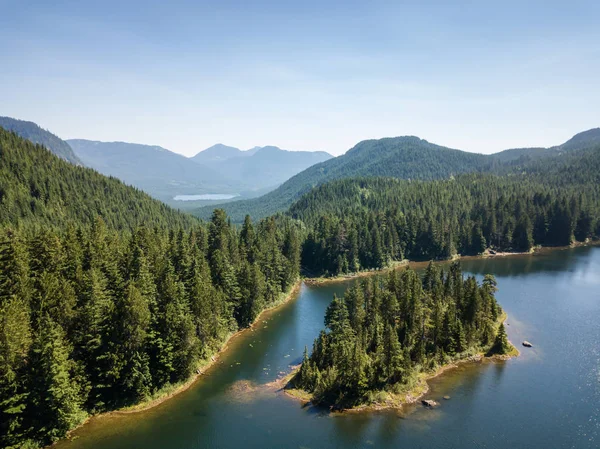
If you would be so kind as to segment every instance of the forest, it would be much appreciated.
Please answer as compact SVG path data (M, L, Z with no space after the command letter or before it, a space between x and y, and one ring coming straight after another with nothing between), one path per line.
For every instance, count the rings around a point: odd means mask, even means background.
M250 325L262 310L279 302L298 278L299 242L293 227L268 218L254 227L249 219L239 232L229 225L222 211L216 211L208 227L199 226L188 231L164 231L142 227L126 235L109 230L100 217L90 226L69 226L64 231L3 229L0 233L0 416L2 427L1 447L35 446L50 443L62 437L87 415L129 406L148 399L165 387L187 380L196 370L199 364L217 351L232 332Z
M40 147L0 130L0 422L0 448L40 447L60 439L88 415L134 405L190 378L201 363L219 350L230 334L251 324L261 311L280 302L298 279L301 240L297 224L284 217L270 217L254 225L248 217L241 228L232 226L222 210L216 210L207 224L177 212L137 190L85 168L73 166Z
M527 252L535 246L564 246L600 237L600 157L595 157L596 166L590 163L578 171L576 165L571 171L558 168L554 176L549 167L538 177L533 174L503 177L486 174L464 174L451 179L426 182L379 178L348 179L336 181L317 187L304 196L290 208L289 215L307 224L308 232L302 251L302 268L311 275L335 275L388 266L392 261L449 259L457 255L478 255L489 249L493 251Z
M304 194L321 185L341 179L367 177L387 177L399 179L427 181L445 179L467 173L484 173L510 176L533 172L559 166L569 171L568 162L580 163L581 157L590 159L590 153L597 152L600 147L600 129L596 128L578 134L563 144L549 148L530 148L512 149L493 154L478 154L449 148L434 144L414 136L408 136L367 140L360 142L344 154L319 164L314 165L292 177L276 189L261 197L247 200L234 201L220 206L227 212L234 222L242 223L245 215L249 214L256 219L285 211ZM209 218L213 207L204 207L196 210L196 215L203 218Z
M190 378L235 331L251 325L261 311L282 301L301 276L327 276L385 267L395 261L447 259L459 254L478 254L486 250L527 251L536 245L566 245L600 237L600 152L598 148L551 158L512 161L500 174L472 173L435 180L402 180L382 177L341 179L312 188L285 212L253 222L248 215L241 224L232 224L224 210L216 209L206 222L177 211L118 180L68 162L10 132L0 129L0 445L7 448L38 447L62 438L87 416L134 405L159 396ZM431 266L423 283L411 270L364 282L332 303L325 322L329 330L319 337L309 361L305 361L298 381L319 400L334 404L362 402L374 391L405 385L422 369L491 345L502 331L499 308L494 299L495 282L489 277L479 286L473 278L463 280L457 265L446 274ZM344 371L350 359L356 369Z
M418 375L455 360L462 359L480 352L490 354L506 354L512 350L502 323L503 313L494 296L497 290L496 281L493 276L487 274L480 285L473 276L464 278L458 263L453 263L447 272L430 263L422 279L414 270L392 271L386 276L367 278L346 291L343 298L334 297L325 314L325 329L315 340L310 358L306 349L301 366L291 382L292 386L310 392L313 403L342 408L382 401L390 395L406 393L418 383Z

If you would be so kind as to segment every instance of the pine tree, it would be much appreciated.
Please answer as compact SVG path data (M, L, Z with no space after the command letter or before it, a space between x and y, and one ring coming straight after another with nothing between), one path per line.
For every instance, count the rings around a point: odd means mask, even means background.
M499 354L503 355L509 353L511 347L509 341L508 343L507 335L505 330L504 323L501 323L498 329L494 343L493 352Z
M26 430L23 426L23 415L25 410L28 393L27 385L24 381L27 370L27 357L31 344L31 332L29 320L29 307L17 294L7 299L3 299L0 305L0 430L0 444L4 447L17 447L24 438Z
M117 309L120 326L118 330L119 351L124 363L120 376L120 385L119 392L126 402L136 403L148 397L152 387L149 366L149 360L146 353L147 336L151 318L148 301L132 281L128 287L123 301Z
M65 436L70 429L82 421L85 415L81 408L79 393L79 387L71 377L73 362L69 357L70 349L66 341L63 330L46 315L41 320L38 334L34 338L30 353L31 364L29 382L30 393L27 406L27 417L37 431L33 437L43 443L50 443Z

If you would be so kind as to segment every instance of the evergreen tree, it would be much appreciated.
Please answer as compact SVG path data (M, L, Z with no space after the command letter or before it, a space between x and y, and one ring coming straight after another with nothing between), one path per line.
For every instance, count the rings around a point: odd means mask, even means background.
M70 349L66 341L63 330L46 315L42 317L38 334L34 337L30 352L31 365L29 379L29 394L26 413L35 430L33 435L34 439L44 443L50 443L65 436L70 429L82 421L85 415L81 408L81 402L79 396L79 387L71 377L73 362L69 357Z

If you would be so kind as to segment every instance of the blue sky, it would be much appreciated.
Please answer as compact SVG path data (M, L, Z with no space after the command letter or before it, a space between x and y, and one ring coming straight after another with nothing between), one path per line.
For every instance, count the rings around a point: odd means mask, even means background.
M324 150L339 155L363 139L412 134L436 143L470 151L489 153L516 146L546 146L561 143L577 132L600 125L600 1L577 2L473 1L452 2L304 1L221 1L217 2L145 1L0 1L0 114L34 121L62 137L155 144L189 156L217 142L245 148L270 144L289 149Z

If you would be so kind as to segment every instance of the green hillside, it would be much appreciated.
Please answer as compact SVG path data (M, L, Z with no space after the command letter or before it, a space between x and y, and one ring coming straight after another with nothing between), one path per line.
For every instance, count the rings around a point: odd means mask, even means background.
M489 248L495 251L529 251L534 245L561 246L600 237L600 146L595 149L566 154L559 157L535 161L526 170L499 176L492 174L464 174L452 179L429 181L410 181L387 178L343 179L324 184L310 191L293 204L288 213L292 217L303 221L310 231L303 247L302 266L307 273L332 275L366 269L384 267L391 262L405 259L416 260L446 259L458 254L479 254Z
M0 127L0 224L9 224L16 226L32 224L62 227L71 222L86 225L93 223L97 216L102 217L108 226L115 229L130 229L142 224L164 227L177 225L188 227L197 222L193 217L179 213L137 189L127 186L117 179L106 177L89 168L73 165L47 151L44 147L32 143Z
M489 170L494 162L487 156L455 150L432 144L414 136L363 141L343 155L312 166L288 180L277 189L257 199L229 203L223 207L234 221L241 221L246 213L256 217L262 217L287 209L295 199L315 186L331 180L360 176L385 176L403 179L415 179L428 180L445 178L462 173L468 172ZM198 209L197 215L201 217L210 216L211 207Z
M485 155L456 150L436 145L415 137L400 137L363 141L343 155L313 166L294 176L275 190L261 197L249 200L231 202L222 206L235 221L241 221L246 213L256 217L267 216L277 212L286 210L295 200L315 186L337 179L379 176L399 179L426 180L446 179L463 173L484 172L502 174L524 171L534 168L537 161L558 158L565 154L592 148L597 144L600 138L600 129L593 129L578 134L564 144L549 148L525 148L508 150L490 155ZM209 216L214 206L208 206L195 211L196 216L205 218Z
M253 323L262 310L280 302L298 278L301 237L296 224L284 217L267 219L255 224L248 219L240 230L232 226L223 211L216 211L208 224L176 211L132 187L87 168L72 165L42 148L0 127L0 448L42 448L60 439L89 416L166 396L185 382L222 347L232 333Z

